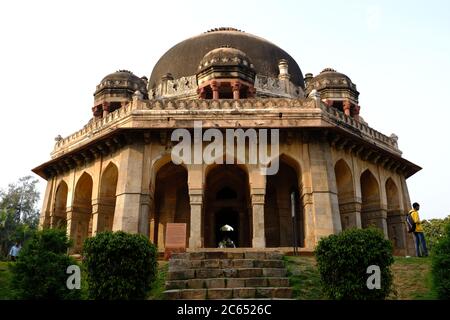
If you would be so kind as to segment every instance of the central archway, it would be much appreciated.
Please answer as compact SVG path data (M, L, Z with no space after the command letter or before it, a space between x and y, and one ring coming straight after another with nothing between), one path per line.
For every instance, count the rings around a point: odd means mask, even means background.
M164 251L165 246L167 223L186 223L186 244L187 244L190 231L190 206L188 188L188 173L185 167L181 165L176 165L172 162L168 162L161 167L157 172L155 182L155 205L154 228L151 241L158 245L158 250Z
M298 163L293 159L283 154L280 159L278 172L274 175L267 176L266 185L264 216L266 247L289 247L294 245L294 227L295 225L296 241L297 246L301 247L305 246L304 218L303 211L303 205L300 198L301 190L299 182L299 178L301 173ZM292 217L292 205L291 194L295 194L294 203L295 221Z
M237 165L218 165L209 170L206 177L204 220L204 243L205 247L213 248L217 247L223 236L220 229L225 224L230 225L234 230L228 234L237 247L251 247L252 232L251 231L251 209L249 191L249 181L247 172L242 168Z

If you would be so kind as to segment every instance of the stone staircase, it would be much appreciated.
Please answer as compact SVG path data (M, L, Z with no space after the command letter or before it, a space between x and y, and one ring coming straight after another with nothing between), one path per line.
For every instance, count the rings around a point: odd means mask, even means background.
M165 285L166 289L164 293L166 299L291 299L293 290L289 286L289 280L286 276L287 271L284 266L283 255L278 252L237 252L233 251L217 252L204 252L174 253L169 260L169 269Z

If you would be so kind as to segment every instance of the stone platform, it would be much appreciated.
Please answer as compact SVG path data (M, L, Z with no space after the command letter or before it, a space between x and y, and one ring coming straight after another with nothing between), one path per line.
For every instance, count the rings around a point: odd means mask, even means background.
M169 260L169 268L164 295L166 299L286 299L292 298L292 291L284 264L282 252L272 251L244 251L236 249L232 250L228 249L224 251L204 251L181 253L174 253Z

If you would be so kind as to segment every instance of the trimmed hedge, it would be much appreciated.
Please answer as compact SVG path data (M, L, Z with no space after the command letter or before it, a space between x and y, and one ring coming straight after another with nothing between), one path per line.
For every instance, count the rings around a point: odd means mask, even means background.
M83 254L83 260L84 266L87 272L88 289L89 297L93 299L105 299L110 300L121 299L125 300L134 299L145 299L155 278L157 270L157 249L147 238L139 234L130 234L120 231L116 232L103 232L94 237L86 239L84 243Z
M63 300L74 299L80 299L80 290L69 290L66 285L67 280L70 275L65 273L68 266L77 264L75 260L67 255L67 250L70 246L70 241L67 237L65 230L51 229L45 229L35 233L25 244L21 251L17 262L11 265L12 277L12 287L16 294L18 299L59 299Z
M437 241L434 247L432 254L432 269L433 285L439 299L450 299L450 223L447 223L445 229L445 235Z
M391 292L393 277L389 266L394 262L392 252L393 248L391 242L385 239L383 234L379 229L371 228L367 229L350 229L342 232L336 235L331 235L320 240L316 249L315 253L321 278L321 282L324 293L331 299L344 300L366 300L385 299ZM367 280L372 275L367 273L367 268L372 265L376 265L380 268L381 278L381 288L370 290L367 286Z

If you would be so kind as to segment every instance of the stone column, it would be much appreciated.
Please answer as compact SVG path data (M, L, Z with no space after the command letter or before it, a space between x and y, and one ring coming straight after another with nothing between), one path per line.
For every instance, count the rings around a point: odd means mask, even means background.
M401 210L389 210L387 216L388 238L393 243L394 249L394 255L407 255L406 244L406 227L405 223L406 221L406 217Z
M328 235L337 233L341 231L341 225L338 202L336 181L330 149L319 135L311 138L309 145L309 155L311 182L311 198L313 205L315 243L316 245L320 238Z
M344 113L346 116L350 116L351 114L351 104L349 100L345 100L343 103L343 109Z
M354 201L350 201L342 204L339 204L339 208L341 217L342 229L354 228L358 228L360 229L362 228L361 219L361 202Z
M72 208L73 207L69 207L67 211L67 226L66 224L68 238L73 240L73 244L69 251L71 253L75 252L76 240L76 222L74 219L74 214Z
M359 113L360 115L360 106L358 105L357 104L354 108L353 115L354 119L358 121L360 120Z
M144 147L138 136L128 138L130 144L123 148L120 158L120 166L116 194L116 204L113 228L114 231L121 230L126 232L135 233L139 233L139 223L141 216L141 209L142 193L141 186L143 171L143 149ZM133 139L136 143L132 143Z
M401 187L401 193L403 204L405 218L406 220L406 215L409 211L411 207L411 202L407 185L405 177L401 175L400 177ZM414 233L405 233L407 255L414 256L416 255L415 244L415 240L413 234ZM406 230L406 221L404 227Z
M108 102L103 102L103 117L105 117L109 114L110 110L110 103Z
M219 99L219 87L216 81L212 81L210 85L213 93L213 99Z
M93 199L92 202L92 232L91 236L95 236L98 233L103 231L103 223L101 215L99 212L101 211L99 202L101 202L97 199Z
M204 99L206 98L206 94L205 87L201 87L203 88L198 88L197 91L197 93L200 99Z
M256 89L252 86L248 88L247 91L248 94L247 95L248 98L254 98L256 94Z
M265 238L264 215L264 209L265 189L252 189L251 192L252 216L253 221L252 224L253 231L252 248L265 248Z
M367 225L362 227L364 227L373 226L379 228L383 233L385 237L385 239L388 239L387 218L387 210L385 207L381 207L373 210L368 211L364 212L365 217L366 215L367 221Z
M200 187L195 189L189 189L190 205L191 209L190 216L190 225L189 248L194 249L203 247L203 243L201 235L202 231L202 213L203 195L203 191Z
M44 197L44 199L40 216L39 221L39 229L47 228L51 226L52 222L53 216L51 208L54 207L54 203L52 206L52 201L54 197L53 194L53 190L55 182L55 178L52 178L48 180Z
M149 238L150 232L149 218L150 212L150 208L151 198L149 194L142 194L141 197L140 207L139 220L139 233L144 235Z
M96 120L97 119L101 118L103 113L102 108L102 104L98 104L100 105L97 105L92 108L93 116Z
M232 85L233 95L233 99L238 100L236 99L240 99L240 91L239 91L241 87L241 84L238 82L233 82Z

